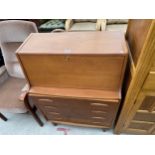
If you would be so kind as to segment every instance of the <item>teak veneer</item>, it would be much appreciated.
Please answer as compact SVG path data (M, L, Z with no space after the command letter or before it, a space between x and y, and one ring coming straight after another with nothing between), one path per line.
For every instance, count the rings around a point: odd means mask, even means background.
M30 86L30 90L28 94L29 101L37 106L45 117L46 119L55 123L62 123L95 127L106 128L111 128L115 119L121 98L122 83L128 55L128 51L123 33L119 32L67 32L63 33L55 33L31 34L18 50L17 55L22 67L28 82Z

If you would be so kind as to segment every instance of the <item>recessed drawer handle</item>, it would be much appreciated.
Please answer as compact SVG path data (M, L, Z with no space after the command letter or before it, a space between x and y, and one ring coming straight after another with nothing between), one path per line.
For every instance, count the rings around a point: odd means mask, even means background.
M62 118L60 117L56 117L52 119L62 120Z
M57 107L53 106L48 105L50 106L47 105L43 107L46 107L44 108L53 109L57 109Z
M91 123L98 124L102 125L104 123L102 122L93 122Z
M56 115L60 115L60 113L54 112L48 112L51 114Z
M106 111L102 111L92 110L93 113L100 114L106 114L108 112Z
M95 117L95 116L91 118L96 119L104 120L107 118L103 117Z
M53 100L49 99L38 99L39 101L44 102L53 102Z
M108 104L100 103L91 103L92 106L101 106L108 107L109 105Z

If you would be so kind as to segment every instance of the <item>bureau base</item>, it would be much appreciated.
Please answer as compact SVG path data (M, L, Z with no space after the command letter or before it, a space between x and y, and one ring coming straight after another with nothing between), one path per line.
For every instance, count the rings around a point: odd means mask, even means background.
M109 127L96 125L94 126L95 125L83 124L78 123L64 122L56 121L52 121L52 124L55 125L61 124L64 125L69 125L83 127L87 127L96 128L100 128L104 130L102 131L110 129Z

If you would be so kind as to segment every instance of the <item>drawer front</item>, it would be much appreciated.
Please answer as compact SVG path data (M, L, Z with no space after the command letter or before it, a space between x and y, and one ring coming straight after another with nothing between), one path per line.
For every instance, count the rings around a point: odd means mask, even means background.
M155 72L150 72L144 84L143 89L146 90L155 90Z
M155 128L155 112L149 112L146 110L138 110L135 115L133 119L129 125L127 129L127 132L129 129L129 133L131 131L134 133L149 134L153 134L153 132Z
M147 132L150 128L153 128L151 127L155 124L151 122L139 121L131 121L130 125L127 127L130 129L143 130Z
M78 99L59 98L57 97L37 96L30 95L30 101L38 107L46 117L48 120L74 123L87 124L91 125L102 126L111 127L113 122L115 118L118 107L118 101L98 101L94 100Z
M127 128L123 131L130 133L141 134L153 134L153 133L155 129L155 96L154 96L143 94L144 95L142 100L140 104L141 104L139 108L130 122L125 128ZM142 94L139 96L142 97ZM138 98L137 100L139 100Z
M139 109L140 110L145 110L149 112L155 112L155 96L146 96L143 101Z
M135 115L133 120L142 121L150 122L154 122L155 124L155 112L150 112L143 110L138 110L136 114L137 115Z

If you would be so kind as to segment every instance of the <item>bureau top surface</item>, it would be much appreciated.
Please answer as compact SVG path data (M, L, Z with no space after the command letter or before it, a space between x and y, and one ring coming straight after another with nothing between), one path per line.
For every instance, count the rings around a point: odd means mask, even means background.
M73 54L126 54L127 52L126 44L124 36L124 34L120 32L115 32L104 31L100 32L71 32L51 33L32 33L26 40L18 50L17 53L22 54Z

